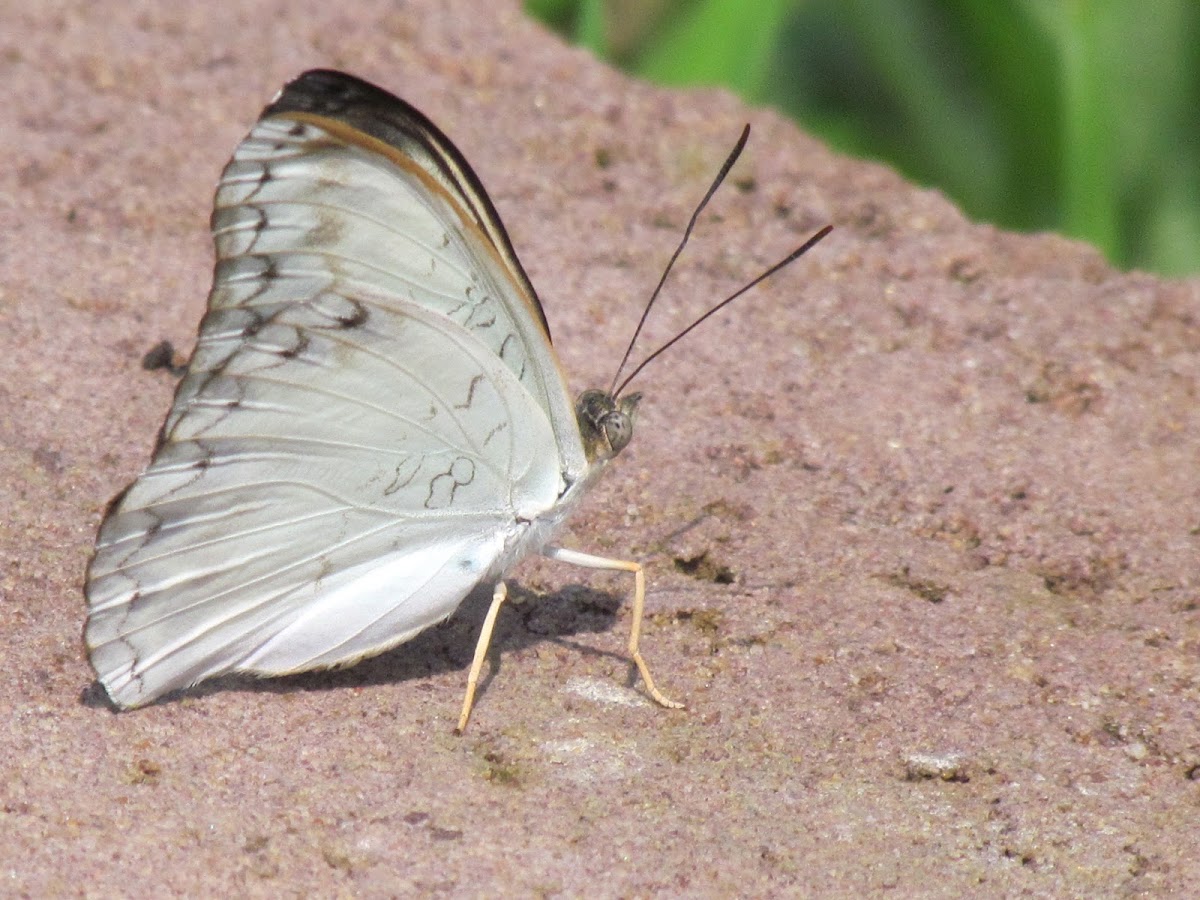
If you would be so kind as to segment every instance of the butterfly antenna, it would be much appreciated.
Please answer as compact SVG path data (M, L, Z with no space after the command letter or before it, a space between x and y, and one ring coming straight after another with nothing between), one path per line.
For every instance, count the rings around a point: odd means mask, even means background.
M664 270L643 312L623 357L615 373L610 390L610 396L616 397L619 391L614 393L611 388L616 386L622 370L627 363L652 307L676 261L686 245L701 213L726 177L746 146L750 131L750 125L746 124L737 142L725 161L705 195L693 213L680 241ZM629 377L621 385L629 384Z
M633 379L652 361L666 351L710 317L727 306L739 297L800 257L830 233L834 228L830 225L826 225L788 255L728 297L709 310L644 359L620 384L612 396L618 396Z

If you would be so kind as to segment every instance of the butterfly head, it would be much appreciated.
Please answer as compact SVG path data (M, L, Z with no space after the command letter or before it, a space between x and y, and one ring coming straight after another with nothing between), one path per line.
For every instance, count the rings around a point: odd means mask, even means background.
M632 393L616 399L610 394L601 390L588 390L580 395L576 404L576 415L588 460L593 463L604 462L616 456L628 445L633 433L633 424L641 393Z

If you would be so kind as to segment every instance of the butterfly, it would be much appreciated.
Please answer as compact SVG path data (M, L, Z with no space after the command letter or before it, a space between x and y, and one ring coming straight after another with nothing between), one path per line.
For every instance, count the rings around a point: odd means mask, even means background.
M424 115L394 95L346 73L315 69L286 84L238 146L218 182L211 225L216 251L214 280L196 343L147 467L107 508L87 573L85 643L99 681L116 707L133 708L222 673L277 675L350 664L394 647L450 616L478 585L492 586L492 599L475 652L457 731L466 726L497 614L506 597L504 574L529 552L585 567L631 572L635 581L629 652L651 697L664 707L681 707L658 690L639 648L646 587L641 564L582 553L554 544L554 535L589 486L630 441L640 395L590 389L573 401L551 342L546 316L489 197L461 153Z

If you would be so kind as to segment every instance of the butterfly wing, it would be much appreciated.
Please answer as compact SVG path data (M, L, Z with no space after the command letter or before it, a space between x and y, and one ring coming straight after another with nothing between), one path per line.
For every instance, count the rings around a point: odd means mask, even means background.
M273 303L313 294L333 278L346 288L362 287L439 311L486 343L514 373L551 419L565 469L572 480L587 472L571 397L551 343L544 313L494 207L475 174L453 144L420 112L384 90L344 73L314 69L289 84L266 110L224 171L216 196L212 226L219 260L209 308L269 309Z
M314 72L288 86L238 148L218 187L213 224L218 259L208 312L149 468L109 507L86 581L89 611L85 635L93 664L114 702L130 707L224 671L275 674L349 662L395 645L450 614L470 590L520 553L532 522L551 510L588 465L536 298L480 185L456 151L418 112L374 87L337 73Z

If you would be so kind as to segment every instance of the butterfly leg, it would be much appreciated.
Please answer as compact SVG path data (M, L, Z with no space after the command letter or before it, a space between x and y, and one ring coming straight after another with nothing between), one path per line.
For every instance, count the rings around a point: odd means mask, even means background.
M486 657L499 609L507 597L507 589L504 582L499 582L494 589L492 602L484 621L477 644L471 668L468 677L467 687L459 722L455 729L455 734L462 734L468 722L472 707L480 673Z
M603 558L560 547L547 547L542 550L543 556L583 567L631 572L634 576L635 584L633 615L629 645L629 651L651 697L663 707L675 709L684 708L684 704L669 699L658 690L639 648L645 597L645 579L643 567L636 562Z

